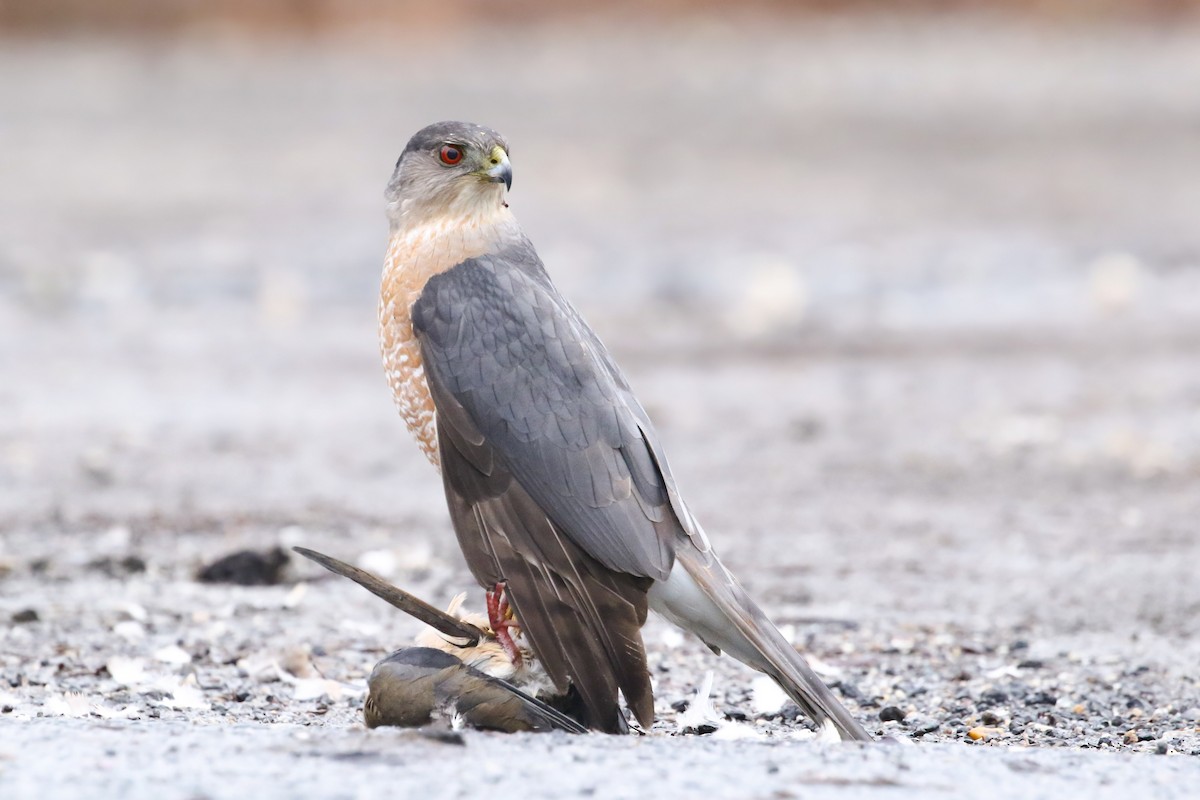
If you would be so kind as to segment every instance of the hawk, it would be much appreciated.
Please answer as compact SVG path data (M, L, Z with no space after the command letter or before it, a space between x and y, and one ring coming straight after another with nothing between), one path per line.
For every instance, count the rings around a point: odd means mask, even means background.
M822 729L853 741L871 739L721 563L702 528L681 497L655 428L608 351L571 303L559 293L506 201L512 178L508 143L494 129L463 122L440 122L419 130L405 146L386 191L390 236L383 273L379 308L382 355L394 400L423 452L441 473L452 523L469 569L489 594L489 609L500 592L516 616L492 626L518 625L557 689L575 695L585 724L593 730L619 734L628 730L620 698L644 728L653 724L653 694L640 630L651 607L713 648L769 675Z

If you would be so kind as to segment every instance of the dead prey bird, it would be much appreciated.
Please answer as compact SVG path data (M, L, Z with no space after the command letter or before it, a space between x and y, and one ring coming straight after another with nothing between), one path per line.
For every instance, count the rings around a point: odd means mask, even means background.
M334 558L305 548L295 547L295 551L338 574L348 577L378 596L431 627L418 636L418 646L400 648L378 663L368 678L368 695L364 704L364 720L367 727L391 726L420 727L443 715L474 728L507 732L560 730L581 734L587 730L582 724L515 685L514 680L531 687L548 685L526 653L524 658L509 625L501 627L517 650L519 660L514 660L492 630L444 612L365 571ZM510 622L502 604L495 607L502 621Z
M442 122L417 131L402 152L386 192L390 231L379 304L381 348L388 380L398 408L421 448L442 474L450 515L469 570L492 597L504 592L535 655L559 690L579 693L587 726L603 732L627 732L620 697L645 729L653 723L654 700L641 631L649 608L773 679L822 729L853 741L871 739L724 566L680 493L655 428L605 346L554 284L507 203L512 177L508 142L494 130L465 122ZM588 181L595 162L562 164L564 179Z

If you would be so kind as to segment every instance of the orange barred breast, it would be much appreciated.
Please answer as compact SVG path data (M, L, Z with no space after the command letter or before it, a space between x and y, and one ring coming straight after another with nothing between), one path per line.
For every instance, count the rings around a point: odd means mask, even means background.
M435 467L440 467L437 445L436 411L426 379L418 341L413 330L411 308L430 278L468 259L486 254L495 240L491 226L482 224L477 218L422 225L412 230L395 233L390 240L382 277L379 311L381 352L387 379L400 413L423 453Z

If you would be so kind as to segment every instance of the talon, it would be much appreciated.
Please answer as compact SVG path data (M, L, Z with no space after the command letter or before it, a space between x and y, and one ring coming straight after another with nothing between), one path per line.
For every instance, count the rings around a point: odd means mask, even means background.
M520 629L508 600L506 590L506 583L496 583L494 589L486 591L486 605L488 614L489 624L497 640L506 654L517 668L522 667L523 661L520 650L513 639L511 629Z

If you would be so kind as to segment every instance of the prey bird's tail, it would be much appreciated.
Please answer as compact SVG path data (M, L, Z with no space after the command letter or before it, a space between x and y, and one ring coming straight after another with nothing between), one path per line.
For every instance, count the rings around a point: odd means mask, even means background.
M802 657L751 599L732 575L711 552L701 552L692 547L679 547L672 571L667 580L656 582L649 594L651 606L676 624L696 634L707 644L770 676L799 707L823 729L833 728L842 740L874 741L830 691Z

